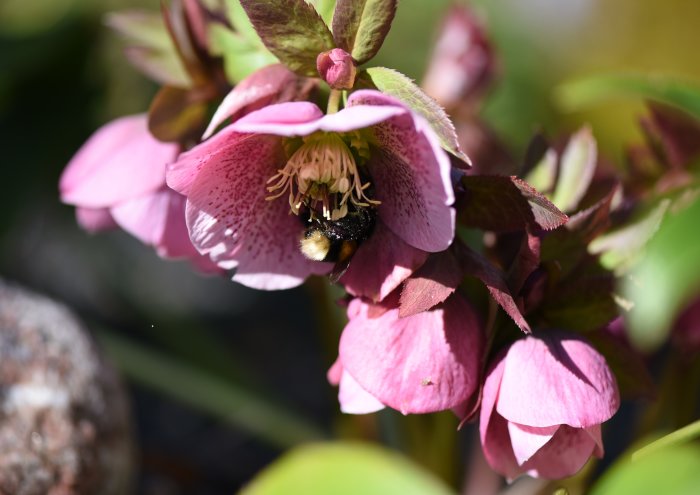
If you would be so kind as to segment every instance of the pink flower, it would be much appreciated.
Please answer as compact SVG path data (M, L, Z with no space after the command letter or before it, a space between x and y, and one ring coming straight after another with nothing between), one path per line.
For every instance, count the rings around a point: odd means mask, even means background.
M411 268L417 261L416 250L432 252L447 249L454 237L455 214L451 206L454 196L450 180L450 161L426 121L392 98L375 91L366 90L352 93L344 110L325 116L316 105L308 102L295 102L272 105L251 113L225 128L212 138L180 156L167 172L168 185L187 196L187 222L193 243L201 253L208 254L220 267L237 269L233 279L253 288L279 289L297 286L311 273L327 273L331 266L313 253L301 254L299 243L309 221L336 222L356 212L376 208L376 223L372 237L384 235ZM381 267L376 266L375 253L359 250L352 263L361 266L372 263L383 274L373 288L357 287L357 291L385 295L407 276L406 270L397 273L391 260L384 260Z
M154 246L160 256L171 258L189 258L205 271L211 271L214 267L195 250L190 241L184 219L185 198L167 187L165 183L165 168L167 163L175 159L179 150L177 145L158 141L148 132L146 115L134 115L116 119L97 130L73 157L61 176L59 185L61 200L65 203L75 205L78 222L87 230L93 232L119 226L146 244Z
M602 355L578 336L552 331L518 340L502 353L490 367L483 390L480 423L481 440L485 456L492 468L512 479L524 473L537 477L560 478L572 475L581 469L591 455L602 457L603 449L600 425L614 414L619 406L619 395L616 382Z
M428 311L403 318L399 318L398 293L396 291L379 306L355 298L348 307L349 322L346 326L341 337L338 360L329 373L329 381L340 385L339 396L342 411L350 413L367 413L389 406L405 414L432 412L455 408L469 400L478 388L483 346L483 329L473 309L461 295L455 294L442 304Z

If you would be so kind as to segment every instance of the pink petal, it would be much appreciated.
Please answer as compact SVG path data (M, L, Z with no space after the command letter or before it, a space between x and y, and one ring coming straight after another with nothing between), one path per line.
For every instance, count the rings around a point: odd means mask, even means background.
M367 297L375 302L381 301L395 289L419 267L425 262L428 253L415 248L404 242L390 230L378 219L377 224L370 238L361 244L357 252L353 257L347 271L339 281L351 295Z
M391 301L393 307L372 319L373 306L362 303L359 311L351 307L348 312L355 315L346 326L340 341L340 357L347 372L353 376L360 386L383 403L400 411L405 414L430 412L449 409L462 403L474 393L478 384L481 346L483 342L481 327L473 310L462 296L455 295L436 309L404 318L398 316L397 300Z
M93 233L101 231L108 230L118 227L108 208L84 208L78 207L76 210L76 218L79 225L87 231Z
M374 133L380 148L373 148L369 166L377 198L382 202L379 208L379 214L384 222L405 241L416 248L431 252L442 251L450 245L454 237L455 213L451 207L454 197L450 174L451 167L449 157L442 149L436 136L422 117L406 111L374 126ZM349 99L347 110L354 108L366 108L377 104L379 109L401 104L394 99L378 92L366 90L353 93Z
M508 422L508 430L514 454L517 462L520 466L529 459L542 447L549 442L560 427L560 425L542 428L520 425L516 423Z
M298 217L289 214L289 204L283 199L267 201L266 181L284 164L286 159L280 140L275 137L251 135L217 153L201 157L201 169L189 188L186 215L192 241L200 252L208 255L223 268L238 268L233 279L250 287L269 290L288 288L298 285L310 274L328 272L330 265L308 260L299 252L298 243L304 227Z
M153 246L159 245L163 235L169 207L169 193L167 189L162 189L157 192L123 202L112 209L113 217L120 227L144 243Z
M616 382L602 355L579 337L558 332L550 331L536 336L529 336L514 343L508 351L497 407L498 412L509 421L525 425L542 427L564 424L576 427L587 427L602 423L611 417L619 408L619 395Z
M336 132L345 132L369 127L398 115L408 113L404 108L396 106L367 106L347 107L339 112L333 114L325 115L313 104L306 102L292 102L269 106L245 116L230 126L237 132L267 134L282 136L305 136L317 131Z
M148 132L146 115L135 115L114 120L97 130L81 148L71 160L60 179L59 186L62 202L92 208L108 207L125 200L138 197L161 188L164 183L166 163L170 162L177 155L178 145L158 141Z
M545 445L526 463L521 467L532 476L550 479L560 479L573 475L582 468L593 453L597 444L587 431L567 426L562 426L550 441Z
M253 73L242 81L226 96L217 109L203 137L205 139L212 135L215 129L227 119L235 120L243 114L260 108L273 101L286 101L293 100L297 95L309 92L308 83L281 64L274 64L263 68Z
M343 371L339 386L339 399L341 411L347 414L369 414L384 409L385 406L376 398L362 388L349 373Z

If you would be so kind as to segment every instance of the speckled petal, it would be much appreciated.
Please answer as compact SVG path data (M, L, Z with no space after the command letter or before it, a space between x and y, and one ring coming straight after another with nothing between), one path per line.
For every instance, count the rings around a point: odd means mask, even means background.
M619 408L619 395L616 382L602 355L580 337L555 331L548 331L516 341L509 349L500 390L497 410L506 420L525 425L543 427L564 424L576 427L587 427L599 424L609 419Z
M233 279L247 286L260 289L283 289L299 285L310 273L324 273L330 269L330 265L307 260L299 251L298 244L303 228L299 218L289 214L289 204L283 200L267 201L266 182L286 160L280 140L273 136L250 135L221 152L206 156L199 172L189 188L186 216L191 239L201 253L207 254L223 268L237 267Z
M178 150L177 144L159 142L148 132L146 115L135 115L117 119L105 125L96 131L73 157L61 176L59 186L62 202L90 208L109 207L126 200L142 196L147 193L157 191L165 184L165 165L174 159Z
M455 223L455 212L451 207L454 197L450 174L451 167L449 158L426 121L418 115L405 111L374 126L373 130L378 146L372 148L369 167L377 198L382 202L379 208L379 214L384 222L407 243L417 248L430 252L442 251L450 245L454 237ZM348 102L348 109L356 108L402 106L397 100L376 91L365 90L353 93Z
M372 305L361 303L361 309L349 308L348 312L355 315L344 329L340 344L340 358L346 371L355 379L362 388L383 403L404 413L424 413L449 409L462 403L474 393L478 385L482 343L482 330L474 311L460 295L455 295L433 310L399 319L396 301L385 301L386 305L393 304L393 308L375 316Z
M413 247L407 244L389 229L378 219L377 224L370 238L361 244L340 282L351 295L365 297L375 302L381 301L393 291L407 278L426 261L428 253Z

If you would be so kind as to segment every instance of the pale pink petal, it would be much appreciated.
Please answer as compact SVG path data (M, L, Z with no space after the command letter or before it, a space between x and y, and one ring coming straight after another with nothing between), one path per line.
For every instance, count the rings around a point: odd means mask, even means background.
M394 307L373 318L372 307L364 302L360 312L353 308L348 309L355 315L347 325L341 337L339 354L344 367L364 389L383 403L404 413L423 413L449 409L465 401L476 391L479 378L479 369L483 340L481 326L474 311L462 296L457 294L435 309L404 318L399 319L397 301L393 301Z
M300 86L308 86L301 78L281 64L274 64L263 68L253 73L240 82L223 100L215 112L209 125L203 136L203 140L212 135L215 129L227 119L235 120L243 114L256 110L274 101L287 101L295 99L299 94L308 93L308 89Z
M573 475L581 469L593 453L596 443L589 433L582 429L574 428L563 425L557 432L551 440L545 445L528 461L521 468L532 476L550 479L560 479Z
M541 428L516 424L518 423L508 422L508 430L514 454L517 462L521 465L529 459L542 447L549 442L560 427L559 425Z
M340 282L351 295L367 297L375 302L383 300L419 267L423 264L428 256L427 252L417 249L407 244L384 225L382 221L378 219L373 233L366 241L361 244Z
M601 425L595 425L584 429L589 435L595 443L595 447L593 453L597 458L602 458L604 454L604 449L602 437Z
M186 204L186 198L175 191L167 189L168 202L162 235L158 243L158 251L160 256L171 258L195 258L201 256L190 240L185 218Z
M112 208L112 215L120 227L147 245L156 246L160 244L165 228L169 206L169 193L167 189L162 189L157 192L123 202Z
M366 128L396 116L409 113L406 109L396 106L366 106L348 107L334 114L325 115L313 104L306 102L292 102L269 106L249 114L230 125L236 132L267 134L282 136L305 136L317 131L336 132L346 132Z
M108 208L86 208L78 207L76 210L76 218L79 225L87 231L92 233L106 230L110 230L118 227Z
M385 405L361 387L347 371L342 373L339 385L339 399L341 411L347 414L369 414L384 409Z
M186 211L187 222L192 242L202 254L207 254L220 266L226 268L237 267L233 279L250 287L269 290L288 288L298 285L310 274L328 272L330 265L308 260L300 253L298 243L304 227L298 217L289 213L289 204L283 199L268 202L266 182L284 163L286 159L280 140L272 136L258 136L252 135L227 148L225 153L218 153L204 157L200 172L191 184Z
M542 427L564 424L576 427L587 427L602 423L611 417L619 408L619 395L616 382L602 355L580 337L552 331L516 341L508 351L497 407L497 411L507 420L521 424Z
M451 166L449 157L442 149L437 138L426 121L422 117L407 111L374 126L373 131L379 146L371 149L369 168L375 189L376 198L381 201L379 208L379 216L395 233L412 246L430 252L442 251L450 245L454 237L455 213L451 205L455 201L450 174ZM377 105L381 109L391 105L401 105L397 100L376 91L365 90L353 93L348 102L348 109Z
M342 363L337 358L327 373L327 380L331 385L338 386L342 377L343 371Z
M165 166L177 155L178 145L158 141L148 132L146 115L136 115L118 119L107 124L96 131L74 156L61 176L59 186L62 202L92 208L108 207L120 202L160 189L165 183Z

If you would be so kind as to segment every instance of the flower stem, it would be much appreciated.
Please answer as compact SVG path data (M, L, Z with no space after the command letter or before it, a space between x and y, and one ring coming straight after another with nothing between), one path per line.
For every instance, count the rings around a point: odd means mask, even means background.
M342 93L342 90L331 89L328 101L327 110L327 114L337 113L339 109L340 101Z

